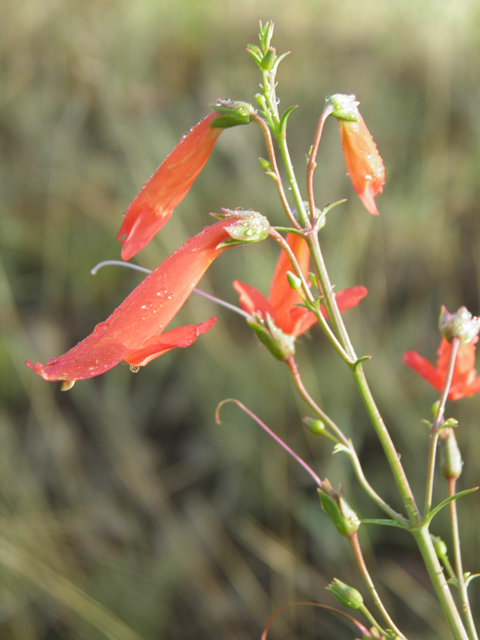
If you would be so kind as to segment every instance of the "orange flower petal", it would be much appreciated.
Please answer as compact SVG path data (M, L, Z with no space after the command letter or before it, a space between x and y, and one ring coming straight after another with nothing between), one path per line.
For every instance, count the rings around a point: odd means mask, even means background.
M212 112L189 131L157 169L134 199L127 210L117 237L123 244L122 251L122 259L128 260L141 250L170 218L174 209L184 198L206 163L212 151L216 141L223 129L209 126L218 117L218 113Z
M358 113L358 122L339 120L341 140L347 171L356 192L367 210L374 215L379 215L374 198L378 193L382 193L385 180L385 168L374 141L363 120L362 116Z

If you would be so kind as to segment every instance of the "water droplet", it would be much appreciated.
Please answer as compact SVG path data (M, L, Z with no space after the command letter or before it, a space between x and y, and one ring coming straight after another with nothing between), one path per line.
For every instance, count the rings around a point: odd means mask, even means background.
M110 325L106 322L102 322L102 323L97 324L92 334L98 337L104 334L107 330L109 326Z
M130 365L129 368L132 373L138 373L140 369L140 366Z
M153 303L149 302L150 303L146 303L140 308L145 309L150 309L153 305Z
M174 298L175 296L175 294L171 294L167 296L167 299L170 300Z
M46 364L49 365L53 365L57 363L58 359L58 358L53 357L48 360Z

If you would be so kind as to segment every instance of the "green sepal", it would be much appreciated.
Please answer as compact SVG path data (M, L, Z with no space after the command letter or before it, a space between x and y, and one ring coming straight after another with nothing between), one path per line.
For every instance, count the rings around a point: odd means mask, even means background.
M264 71L271 71L275 65L277 61L277 57L275 48L269 47L259 64L260 68Z
M331 486L327 479L322 484L321 488L317 490L319 495L322 506L325 512L330 518L334 524L337 530L342 536L347 537L357 531L361 523L361 521L351 507L341 495L341 488L340 493L336 493Z
M480 488L478 486L473 488L467 489L457 493L447 498L440 503L426 515L423 524L428 525L431 521L435 515L436 515L446 506L452 501L476 491Z
M215 217L222 219L235 218L231 225L225 228L230 237L217 245L217 249L239 245L259 242L267 238L270 230L270 225L268 219L261 214L252 210L244 210L239 208L234 211L223 209L224 214L215 214Z
M270 352L277 360L284 361L295 353L295 337L285 333L275 325L271 317L267 314L267 318L259 320L255 318L247 320L248 324L253 330L260 341Z
M356 589L335 578L326 588L340 603L350 609L357 610L364 606L364 601L360 592Z
M309 282L313 285L318 289L318 283L316 275L312 272L309 272L308 276Z
M259 161L262 168L267 174L269 174L273 173L273 169L271 164L267 159L260 157L259 156Z
M245 102L228 100L219 100L217 103L208 105L219 115L210 125L210 127L217 128L229 128L240 125L245 125L250 123L252 119L252 115L255 114L255 108L250 104Z
M246 49L252 56L254 58L258 65L260 65L263 55L261 49L257 45L249 44Z
M358 122L358 107L359 103L356 99L355 95L351 94L335 94L326 97L325 105L326 107L330 105L334 108L330 114L340 120L355 122Z
M286 135L286 131L287 121L289 116L298 106L299 105L294 105L290 107L283 113L280 122L278 126L278 133L283 137L287 136Z

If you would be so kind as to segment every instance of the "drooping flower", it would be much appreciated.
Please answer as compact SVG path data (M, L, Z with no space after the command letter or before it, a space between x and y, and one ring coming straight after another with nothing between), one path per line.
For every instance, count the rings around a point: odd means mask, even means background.
M355 190L367 210L374 215L379 214L374 198L378 194L383 192L383 185L385 181L385 170L382 159L378 152L376 145L358 109L358 103L353 95L336 94L327 98L327 103L332 104L334 108L333 114L338 120L343 151L348 174Z
M229 213L220 221L206 228L168 257L131 293L106 321L98 324L90 335L62 356L50 359L46 364L26 362L27 366L49 381L64 380L64 388L69 388L74 381L90 378L102 374L123 360L135 368L145 365L155 358L176 347L186 347L193 343L199 335L209 330L217 319L211 318L203 324L180 327L164 333L166 327L182 306L211 263L229 246L228 242L238 225L244 228L250 212L242 212L241 214ZM232 245L239 242L234 240Z
M289 336L298 337L314 325L317 321L314 313L299 305L302 301L299 292L292 288L288 282L287 273L293 269L287 254L282 251L278 260L271 284L269 299L267 299L255 288L239 281L234 281L233 286L240 296L239 301L243 310L252 315L256 314L265 319L270 316L276 327ZM303 274L308 278L310 255L309 249L305 240L297 234L288 234L286 239L296 257ZM358 304L367 293L367 289L362 286L355 286L339 292L336 296L337 303L342 312ZM322 305L322 313L326 318L327 314Z
M254 110L251 104L227 100L221 100L210 106L215 110L202 120L183 136L179 143L161 164L145 184L127 209L117 237L123 244L122 251L122 259L128 260L141 250L170 218L174 209L184 198L206 163L221 132L226 128L249 123Z
M476 338L472 341L459 346L454 369L452 381L448 396L448 400L457 400L480 392L480 376L476 376L475 364ZM410 367L441 393L444 388L450 356L451 345L446 338L442 337L441 343L437 352L438 356L436 366L420 355L415 350L404 353L402 362Z
M117 237L123 243L122 258L128 260L141 250L170 218L174 209L184 198L206 163L223 128L209 126L218 117L218 113L212 112L189 131L157 169L131 203L126 212Z

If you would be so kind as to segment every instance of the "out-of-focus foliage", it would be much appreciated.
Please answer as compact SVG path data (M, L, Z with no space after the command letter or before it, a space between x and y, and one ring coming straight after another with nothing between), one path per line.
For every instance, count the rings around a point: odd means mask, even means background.
M25 358L44 361L72 346L112 311L139 280L138 274L113 267L91 276L89 270L99 261L121 255L116 236L124 209L184 132L208 112L207 102L226 97L252 102L260 78L244 47L257 39L258 20L274 19L277 52L292 51L279 70L281 107L300 104L289 120L289 141L302 183L305 159L325 96L335 92L354 93L386 164L387 180L376 220L366 213L346 178L336 123L327 122L315 180L318 205L348 196L349 202L331 212L322 242L336 287L367 285L370 295L346 316L358 352L374 356L365 369L422 504L428 434L420 419L427 418L436 393L400 364L402 351L415 348L433 359L440 339L435 327L440 304L479 313L480 13L478 1L278 0L273 1L193 0L24 0L4 4L0 24L0 246L0 636L8 640L44 640L77 638L235 640L258 637L271 612L290 602L311 600L333 603L323 588L334 575L361 589L348 548L324 516L308 477L231 404L222 410L223 425L214 424L214 407L227 396L241 399L335 486L343 482L345 494L363 518L379 515L353 482L350 466L322 439L304 431L300 420L307 410L296 397L285 368L260 347L242 319L192 297L178 321L200 322L215 313L220 317L215 329L189 349L168 353L135 376L122 366L63 394L24 367ZM151 267L209 222L208 212L240 206L262 212L278 224L284 223L274 187L255 161L266 154L260 129L252 125L224 132L202 175L157 239L137 257L140 264ZM402 533L370 528L362 534L368 561L394 617L411 638L435 638L448 635L412 541ZM398 509L396 491L346 369L316 328L299 345L298 358L306 385L357 444L370 481ZM235 277L267 291L277 251L267 242L230 251L213 266L201 285L233 303L236 299L230 283ZM277 618L271 637L354 637L344 624L306 608L293 608ZM456 433L466 461L460 489L479 484L479 397L446 408L461 423ZM472 495L459 502L466 570L480 571L478 497ZM447 515L436 518L436 532L449 542ZM444 499L446 488L438 478L435 498ZM471 586L473 603L479 603L477 583Z

